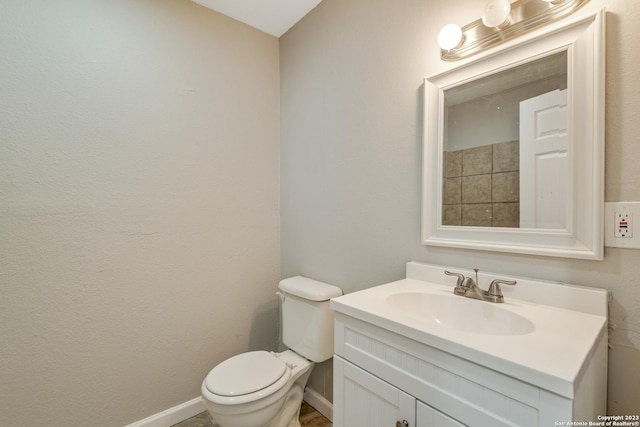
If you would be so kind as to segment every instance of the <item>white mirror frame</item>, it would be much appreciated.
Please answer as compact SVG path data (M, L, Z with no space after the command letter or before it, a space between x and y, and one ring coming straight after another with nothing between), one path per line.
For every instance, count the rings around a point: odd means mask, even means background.
M425 79L424 88L423 192L422 240L425 245L440 246L548 256L603 260L604 164L605 62L605 11L601 10L589 16L556 25L531 35L505 49L454 69ZM444 90L563 50L568 52L569 126L571 165L569 188L571 196L569 224L566 230L442 226L442 188L444 105Z

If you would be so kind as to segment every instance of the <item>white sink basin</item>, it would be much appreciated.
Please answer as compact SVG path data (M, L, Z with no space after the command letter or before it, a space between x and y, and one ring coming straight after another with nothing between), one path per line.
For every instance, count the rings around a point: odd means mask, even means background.
M431 322L442 327L478 334L511 336L529 334L535 330L535 324L519 314L500 308L499 304L486 302L455 295L445 295L422 292L403 292L389 295L385 300L393 310L398 310L400 315L404 315L419 321Z

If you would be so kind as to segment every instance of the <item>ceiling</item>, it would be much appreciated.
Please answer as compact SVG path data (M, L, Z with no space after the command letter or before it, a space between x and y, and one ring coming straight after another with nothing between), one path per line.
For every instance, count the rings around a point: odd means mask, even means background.
M282 35L301 19L310 11L319 4L321 0L192 0L195 2L215 11L251 26L271 35L278 37Z

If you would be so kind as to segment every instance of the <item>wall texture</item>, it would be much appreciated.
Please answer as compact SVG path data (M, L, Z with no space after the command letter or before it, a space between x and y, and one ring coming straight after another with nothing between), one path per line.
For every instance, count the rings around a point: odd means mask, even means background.
M640 399L640 276L639 251L606 248L604 261L598 262L427 247L420 245L420 222L422 105L421 92L423 78L453 65L440 61L435 39L440 27L450 22L465 24L481 16L485 1L475 0L447 1L326 0L280 39L281 88L281 141L282 275L302 274L341 286L347 293L404 277L405 262L412 260L525 276L607 288L612 291L609 367L609 412L613 414L637 413ZM635 142L640 131L640 85L635 75L640 63L636 50L640 40L640 3L626 0L593 0L581 12L607 7L606 162L606 201L640 200L640 172L635 163L640 156L640 145ZM327 396L332 396L325 369L317 371L311 383Z
M0 426L122 426L199 396L201 380L217 362L248 349L276 347L278 315L275 293L279 275L279 40L185 0L88 0L34 1L2 0L0 22Z

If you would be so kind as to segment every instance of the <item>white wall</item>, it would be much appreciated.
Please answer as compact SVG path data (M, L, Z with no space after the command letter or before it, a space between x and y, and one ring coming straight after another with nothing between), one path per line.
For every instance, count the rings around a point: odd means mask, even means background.
M481 17L484 0L397 0L325 0L281 39L282 239L282 276L302 274L332 283L350 292L404 277L405 262L412 260L583 284L612 290L609 378L609 412L613 414L637 414L640 397L640 301L640 251L606 248L604 261L598 262L427 247L420 245L420 199L422 112L421 90L423 78L453 65L440 61L435 39L440 27L450 22L465 24ZM640 42L640 2L621 0L594 0L584 7L583 12L605 5L607 9L606 201L640 200L640 170L636 164L640 151L637 136L640 132L640 85L635 74L640 66L637 48ZM332 396L321 369L312 382L325 389L319 391Z
M279 83L278 40L186 0L2 0L0 18L0 426L122 426L198 396L202 379L214 365L230 355L250 349L275 347L277 337L277 301L274 294L279 278Z

